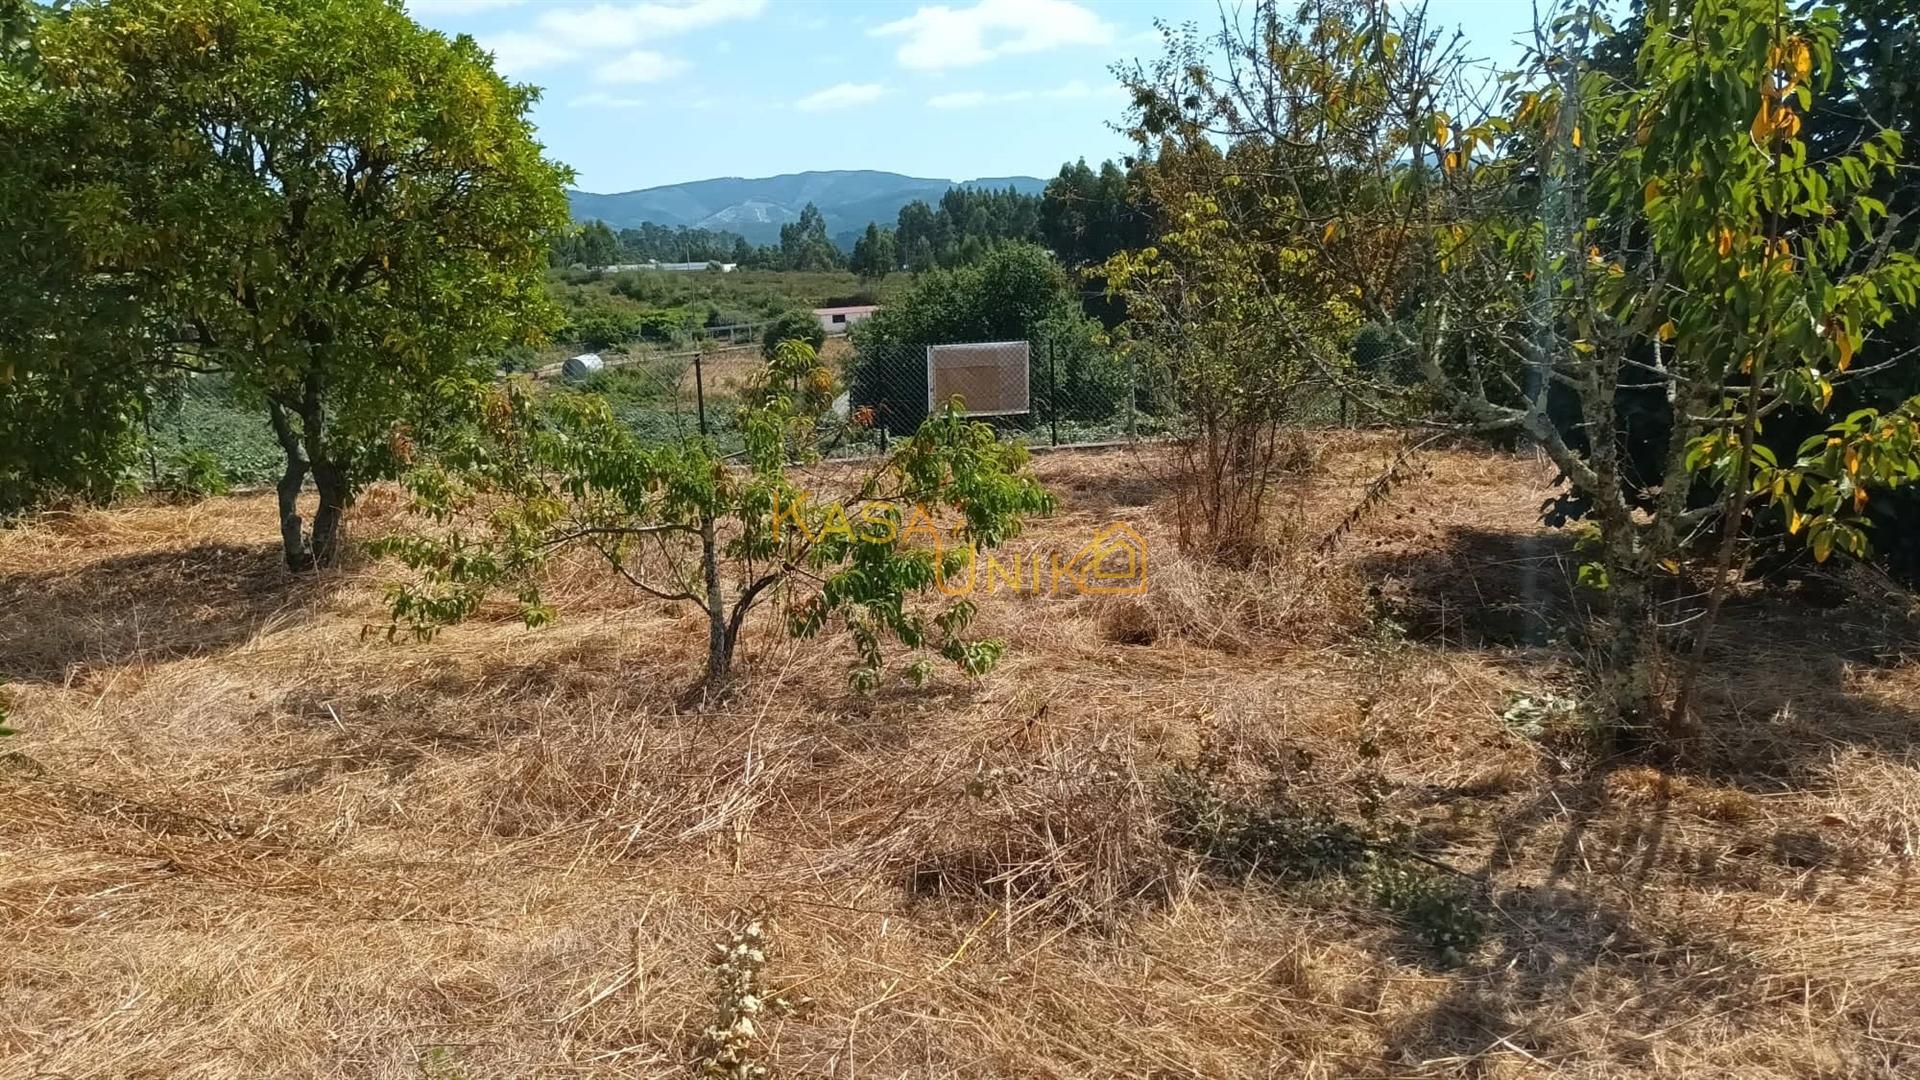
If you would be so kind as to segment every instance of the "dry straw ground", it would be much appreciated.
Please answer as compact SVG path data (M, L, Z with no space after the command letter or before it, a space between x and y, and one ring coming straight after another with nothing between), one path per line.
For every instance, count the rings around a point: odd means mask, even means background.
M1107 520L1132 519L1157 543L1145 598L991 598L983 619L1013 642L1008 662L987 679L857 697L845 688L841 642L788 643L762 623L738 697L703 709L683 701L701 659L703 624L584 572L562 583L563 622L532 632L501 618L452 630L429 645L385 641L378 564L298 583L277 570L268 498L57 516L0 536L0 676L19 730L0 751L0 1077L623 1077L686 1075L715 1005L706 954L739 909L762 904L773 915L771 981L814 1003L765 1027L759 1050L776 1072L795 1077L1909 1077L1920 1074L1920 914L1912 879L1920 828L1920 673L1908 597L1856 580L1740 597L1709 675L1710 744L1685 771L1581 755L1576 738L1536 739L1502 718L1515 696L1571 692L1578 669L1561 543L1534 523L1552 477L1537 461L1480 450L1439 449L1328 556L1315 545L1394 451L1393 439L1345 435L1287 498L1306 508L1268 565L1229 572L1172 554L1164 499L1130 453L1049 455L1040 466L1064 505L1035 535L1066 544ZM1162 777L1198 760L1249 794L1274 789L1358 820L1368 801L1469 882L1490 933L1463 967L1439 969L1349 889L1284 886L1215 872L1166 841ZM392 526L395 501L375 494L355 522L362 537Z

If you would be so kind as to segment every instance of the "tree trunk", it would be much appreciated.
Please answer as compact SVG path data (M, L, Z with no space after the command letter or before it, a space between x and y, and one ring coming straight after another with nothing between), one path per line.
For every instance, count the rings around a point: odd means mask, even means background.
M283 552L288 570L301 573L314 568L313 556L305 535L303 520L298 509L298 499L310 468L299 437L293 430L287 411L277 402L269 402L269 415L271 426L285 456L286 466L276 488Z
M276 486L283 552L288 569L295 572L303 572L314 568L313 555L307 544L303 520L299 512L298 501L308 470L305 460L290 453L283 475Z
M710 515L702 521L701 534L706 607L709 620L709 649L706 676L708 688L717 688L729 678L734 643L729 629L720 577L715 523Z
M318 494L318 505L312 525L309 547L313 566L332 566L340 554L340 526L348 501L349 488L345 470L334 464L315 462L311 468Z
M1649 726L1660 718L1658 675L1658 650L1650 620L1645 577L1639 567L1623 563L1609 568L1608 606L1611 623L1607 648L1606 695L1620 729L1631 743L1644 743L1649 737Z

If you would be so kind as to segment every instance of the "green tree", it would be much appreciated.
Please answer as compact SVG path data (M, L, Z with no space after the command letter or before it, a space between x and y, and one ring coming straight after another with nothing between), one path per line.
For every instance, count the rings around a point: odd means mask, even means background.
M818 319L808 310L793 309L781 313L767 325L762 335L762 356L770 361L775 358L782 343L789 341L798 341L817 351L824 343L826 334Z
M925 235L913 239L912 243L903 245L904 261L909 271L916 274L937 268L937 262L931 241Z
M103 500L114 493L132 461L151 394L178 372L166 349L167 327L123 280L101 273L66 237L60 188L71 180L68 157L82 132L75 107L46 82L36 34L44 11L39 5L10 0L0 4L0 269L0 518L64 495Z
M565 169L541 157L528 114L538 92L504 81L475 42L423 29L385 0L121 0L45 20L37 33L47 87L79 125L48 198L77 257L184 331L174 348L198 368L223 371L261 406L287 458L278 488L283 544L289 567L305 568L335 557L342 514L365 483L400 469L412 439L466 405L487 375L479 360L552 324L541 273L550 234L566 225ZM309 531L297 503L309 476L319 496Z
M849 269L865 280L879 280L896 269L899 261L894 232L882 229L875 223L869 223L864 233L856 240L849 262Z
M851 389L853 405L874 407L889 428L912 428L926 415L927 395L924 349L927 344L1027 340L1041 363L1050 347L1073 363L1062 367L1057 387L1061 401L1074 403L1091 415L1109 415L1123 378L1109 355L1090 348L1098 326L1082 313L1076 288L1064 269L1043 249L1031 243L1003 243L988 252L978 264L926 272L853 331L856 347ZM1076 409L1062 405L1061 415L1075 415Z
M896 219L896 246L916 271L936 266L949 268L977 263L991 247L1004 241L1032 241L1040 239L1041 200L1036 196L1022 194L1012 187L1001 190L958 185L945 191L934 207L919 199L903 206Z
M1083 160L1062 167L1058 175L1047 183L1039 210L1039 233L1063 264L1076 268L1099 265L1122 250L1137 250L1148 245L1150 216L1141 204L1142 196L1125 170L1112 161L1103 162L1097 173Z
M1300 422L1303 400L1325 385L1317 376L1342 364L1359 316L1313 272L1311 252L1295 248L1265 248L1240 235L1209 197L1196 192L1168 196L1177 227L1165 230L1151 248L1114 255L1099 271L1128 309L1125 331L1134 347L1170 374L1176 433L1177 514L1182 546L1238 562L1254 555L1261 545L1270 496L1288 465L1288 429Z
M1033 244L1009 243L996 247L977 265L927 273L862 324L856 332L862 345L918 345L973 341L1016 340L1035 336L1047 320L1078 316L1077 294L1066 272L1046 251Z
M879 684L888 640L922 655L905 673L924 680L936 655L971 675L986 672L1002 653L1003 642L966 636L974 605L952 597L929 613L912 602L964 567L964 551L936 545L917 515L963 525L973 545L989 549L1018 534L1025 516L1047 511L1053 504L1029 471L1023 448L998 441L990 428L944 413L869 467L835 499L811 499L791 469L814 459L837 387L810 347L787 340L750 387L735 420L746 446L744 467L733 467L705 435L663 445L641 443L594 395L536 395L514 385L500 390L469 439L446 447L409 480L419 506L441 529L383 544L420 574L394 594L394 619L423 635L472 615L496 591L517 596L525 620L537 626L556 614L540 595L541 569L557 554L575 548L597 555L641 594L699 606L708 618L707 683L714 687L728 680L748 613L776 599L784 600L792 633L808 637L835 623L845 627L859 654L852 681L863 690Z
M579 265L591 268L604 267L622 262L625 252L623 242L605 222L598 219L559 235L554 240L551 262L556 266L570 266Z
M1650 588L1691 555L1690 535L1718 535L1705 562L1712 596L1692 643L1697 658L1755 512L1765 503L1811 541L1816 556L1866 545L1857 516L1870 488L1919 477L1911 409L1851 414L1786 461L1756 442L1761 419L1793 405L1824 413L1865 341L1917 298L1920 265L1887 245L1889 221L1872 185L1895 164L1899 135L1880 129L1848 150L1812 160L1801 136L1805 116L1833 78L1837 24L1830 10L1800 16L1782 0L1705 0L1649 7L1631 79L1593 58L1592 43L1610 30L1594 9L1574 8L1541 34L1551 45L1488 111L1452 117L1437 105L1472 101L1456 48L1393 5L1356 1L1312 6L1298 19L1275 3L1258 4L1249 23L1229 19L1218 64L1185 47L1134 86L1141 134L1224 162L1207 192L1241 235L1302 252L1416 363L1456 415L1479 430L1520 432L1538 444L1592 509L1594 529L1582 578L1604 601L1611 626L1595 635L1606 658L1600 689L1626 729L1683 744L1692 727L1687 692L1665 705ZM1637 501L1617 412L1622 393L1645 386L1664 396L1673 416L1672 435L1654 463L1653 498ZM1722 496L1707 506L1689 503L1699 479ZM1223 148L1207 134L1229 121L1237 136ZM1574 412L1572 424L1555 422L1557 400Z
M796 221L781 226L779 247L781 267L788 270L837 270L842 264L841 254L828 237L823 215L813 203L807 203Z

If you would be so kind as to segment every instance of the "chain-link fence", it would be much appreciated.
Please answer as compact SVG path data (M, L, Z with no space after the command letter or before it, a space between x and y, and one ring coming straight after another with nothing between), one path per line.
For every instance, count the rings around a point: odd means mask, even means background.
M1078 445L1120 441L1161 430L1154 416L1142 410L1129 358L1120 352L1063 336L1043 335L1019 341L914 343L856 341L847 361L845 377L852 414L893 436L911 433L932 409L956 398L969 414L996 425L1010 437L1042 445Z
M1024 341L921 344L856 340L844 364L851 414L893 436L913 432L931 409L956 397L966 412L999 427L1009 437L1037 446L1088 446L1166 437L1182 429L1182 403L1175 371L1146 347L1116 348L1076 329L1063 333L1042 333ZM1362 403L1330 380L1310 380L1297 389L1287 411L1293 423L1314 427L1355 426L1377 420ZM1398 376L1401 350L1385 336L1356 340L1351 368L1356 381Z
M604 398L615 417L644 440L665 442L700 434L711 436L725 453L742 448L733 418L744 388L764 364L760 345L715 345L690 350L584 354L540 370L534 376L549 385L550 392L592 394Z
M868 453L916 430L932 409L955 398L969 414L997 427L1006 437L1036 446L1094 446L1162 438L1182 431L1181 397L1171 367L1142 348L1120 349L1077 329L1012 341L904 343L831 338L822 356L843 387L834 408L854 429L827 449L836 454ZM729 454L742 448L733 418L744 388L764 364L760 345L715 342L691 349L585 352L532 372L549 392L591 394L602 397L619 420L646 441L667 441L704 433ZM232 486L271 485L285 461L267 423L265 405L235 392L225 377L187 378L154 414L142 481L165 487L169 476L195 467L217 468ZM1301 387L1288 410L1295 423L1307 426L1354 426L1379 419L1334 384L1319 382ZM1352 370L1357 379L1410 384L1417 380L1403 349L1391 334L1363 332L1354 344Z
M139 463L139 484L160 489L178 486L196 471L229 486L248 488L273 484L285 468L285 454L270 429L265 402L237 390L225 375L193 375L170 385L145 419L147 431L146 451Z

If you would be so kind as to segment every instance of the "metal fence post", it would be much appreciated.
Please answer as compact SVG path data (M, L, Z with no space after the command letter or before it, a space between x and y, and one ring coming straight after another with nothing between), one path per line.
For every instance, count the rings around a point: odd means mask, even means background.
M1136 368L1133 349L1125 349L1127 368L1126 427L1126 434L1129 442L1137 441L1135 418L1137 397Z
M1050 336L1047 340L1048 384L1048 410L1050 429L1050 446L1059 447L1058 420L1058 397L1055 364L1055 340Z
M708 435L708 426L704 400L703 349L697 349L694 354L694 368L696 387L696 402L699 432L703 437Z

